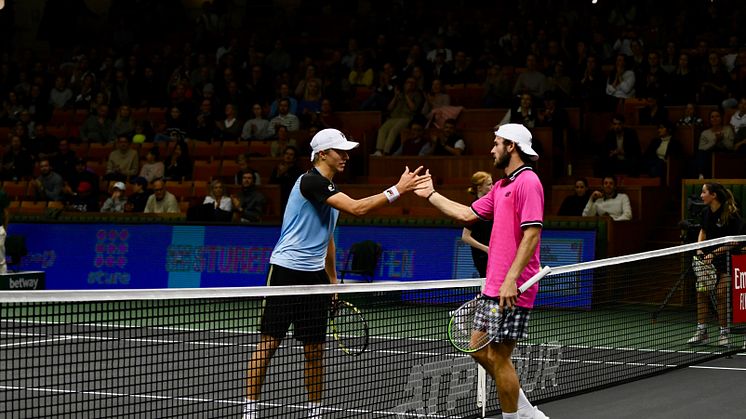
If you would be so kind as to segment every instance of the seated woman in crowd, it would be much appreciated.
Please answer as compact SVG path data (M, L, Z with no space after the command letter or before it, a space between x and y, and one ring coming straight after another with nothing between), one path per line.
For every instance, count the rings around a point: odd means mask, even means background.
M588 186L587 179L580 177L575 180L574 187L574 194L567 196L563 201L558 211L557 215L562 216L583 216L583 211L590 198L591 192Z
M171 153L164 162L164 178L167 180L174 180L178 181L185 180L190 180L192 176L193 163L189 155L189 151L187 143L184 141L178 141L173 148Z

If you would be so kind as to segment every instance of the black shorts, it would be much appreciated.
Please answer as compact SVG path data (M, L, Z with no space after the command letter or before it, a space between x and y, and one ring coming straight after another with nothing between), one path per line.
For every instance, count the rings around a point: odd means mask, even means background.
M294 326L294 338L303 343L322 343L326 341L326 334L329 312L331 304L331 295L295 295L289 296L267 297L264 302L264 307L260 329L261 333L280 339L284 338L291 324ZM294 270L275 265L270 265L267 286L329 284L329 279L325 270L310 272Z

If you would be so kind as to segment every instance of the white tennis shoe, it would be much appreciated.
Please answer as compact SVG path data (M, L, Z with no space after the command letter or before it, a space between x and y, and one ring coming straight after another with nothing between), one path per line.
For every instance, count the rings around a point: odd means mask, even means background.
M718 339L718 346L729 346L729 334L724 332L721 332Z
M697 329L693 337L688 340L687 343L691 345L700 344L706 344L709 342L707 330L705 329Z
M518 411L518 419L550 419L544 413L535 406L533 406L533 409L524 412Z
M308 409L308 414L307 418L310 419L321 419L322 417L322 406L319 404L314 403L310 403Z

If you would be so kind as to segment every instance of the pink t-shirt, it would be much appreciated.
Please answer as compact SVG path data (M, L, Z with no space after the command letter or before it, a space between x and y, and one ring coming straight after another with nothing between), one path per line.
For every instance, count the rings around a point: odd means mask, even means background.
M497 182L491 192L474 202L471 207L475 214L481 219L494 221L490 239L484 296L497 297L501 286L516 256L517 250L523 237L523 229L529 227L543 227L544 199L543 188L537 175L529 166L522 166L507 177ZM540 242L529 262L517 280L517 286L523 284L540 270ZM517 305L526 308L532 308L538 291L538 283L524 292L517 300Z

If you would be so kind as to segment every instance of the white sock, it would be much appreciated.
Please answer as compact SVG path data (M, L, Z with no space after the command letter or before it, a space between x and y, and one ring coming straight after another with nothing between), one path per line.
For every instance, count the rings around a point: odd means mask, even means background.
M517 407L518 405L518 411L522 411L533 410L533 406L529 401L526 396L522 388L520 389L519 390Z
M309 405L309 410L308 419L317 419L321 418L322 411L322 407L321 403L310 402Z
M243 410L243 419L256 419L257 401L252 399L246 399Z
M517 412L509 413L503 412L502 415L502 419L518 419L518 414Z
M703 323L698 323L697 326L697 330L704 330L706 329L706 325Z
M728 327L720 327L720 334L725 334L725 335L729 334L730 331Z

